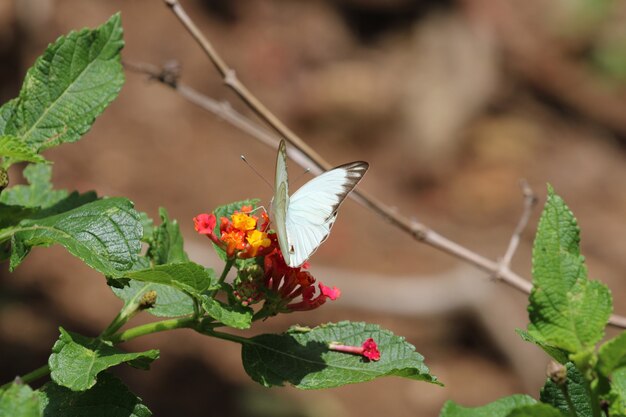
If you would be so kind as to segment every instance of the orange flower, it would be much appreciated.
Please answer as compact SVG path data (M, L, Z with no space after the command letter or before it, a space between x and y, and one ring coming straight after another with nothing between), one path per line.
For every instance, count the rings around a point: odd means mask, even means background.
M245 234L236 230L234 230L226 233L222 233L220 240L227 244L226 252L228 257L232 257L236 250L241 250L245 249L245 244L244 240Z

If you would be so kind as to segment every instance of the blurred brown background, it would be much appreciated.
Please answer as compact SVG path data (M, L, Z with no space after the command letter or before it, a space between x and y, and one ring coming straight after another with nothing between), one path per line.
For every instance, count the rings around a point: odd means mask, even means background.
M336 164L361 158L372 166L360 187L466 247L494 259L503 255L522 208L518 180L526 177L543 201L547 181L563 196L578 218L591 277L605 282L613 291L616 313L626 314L624 299L626 260L626 3L615 0L470 0L448 1L406 0L186 0L183 4L247 86L324 157ZM330 238L311 259L316 278L342 289L343 298L316 311L271 318L253 331L282 331L292 324L310 325L346 319L377 322L412 342L446 388L395 378L324 391L304 392L291 388L265 389L252 383L242 370L237 346L184 331L141 338L129 344L128 349L160 348L161 358L149 373L127 368L116 370L158 416L436 416L447 398L468 405L481 405L511 393L539 394L547 358L539 349L519 340L513 329L526 326L526 296L505 285L490 282L487 275L413 240L352 201L346 203ZM129 72L124 90L81 142L48 151L57 187L130 197L139 209L155 217L159 206L165 206L180 223L193 259L220 268L207 241L194 234L191 217L221 204L249 197L271 198L271 192L238 158L243 153L268 179L273 176L275 152L176 95L172 90ZM174 59L182 64L182 81L213 98L227 100L246 114L251 114L224 86L203 54L160 0L1 0L0 5L0 98L3 102L17 95L24 73L49 42L72 29L98 25L121 9L126 38L125 61L161 64ZM112 319L120 305L100 277L60 248L37 249L13 275L4 264L0 272L0 377L3 382L45 363L59 326L94 336ZM513 262L514 270L529 278L531 245L540 209L536 210ZM303 170L291 163L292 179ZM306 180L292 181L292 190Z

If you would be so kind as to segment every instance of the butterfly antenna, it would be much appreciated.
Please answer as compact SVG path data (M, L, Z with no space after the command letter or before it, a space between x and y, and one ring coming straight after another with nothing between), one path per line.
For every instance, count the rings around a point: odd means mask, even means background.
M268 182L266 178L262 175L249 163L244 155L240 155L241 160L260 178L265 182L272 191L274 191L274 187Z

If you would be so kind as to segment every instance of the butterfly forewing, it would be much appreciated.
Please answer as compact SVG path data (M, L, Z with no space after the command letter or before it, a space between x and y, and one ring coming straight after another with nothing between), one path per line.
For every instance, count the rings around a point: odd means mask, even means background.
M287 168L286 163L287 156L286 151L285 142L281 141L278 151L276 166L275 189L275 195L272 201L271 207L273 227L276 231L280 248L286 262L289 264L289 249L288 236L286 227L286 217L289 204Z

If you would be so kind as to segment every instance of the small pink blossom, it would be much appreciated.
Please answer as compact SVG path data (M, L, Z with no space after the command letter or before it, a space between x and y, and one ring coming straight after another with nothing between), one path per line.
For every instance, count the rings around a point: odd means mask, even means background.
M343 345L338 343L332 342L329 345L329 349L335 351L356 354L363 356L369 360L374 361L379 361L381 356L376 343L373 338L369 338L360 346L355 346Z

